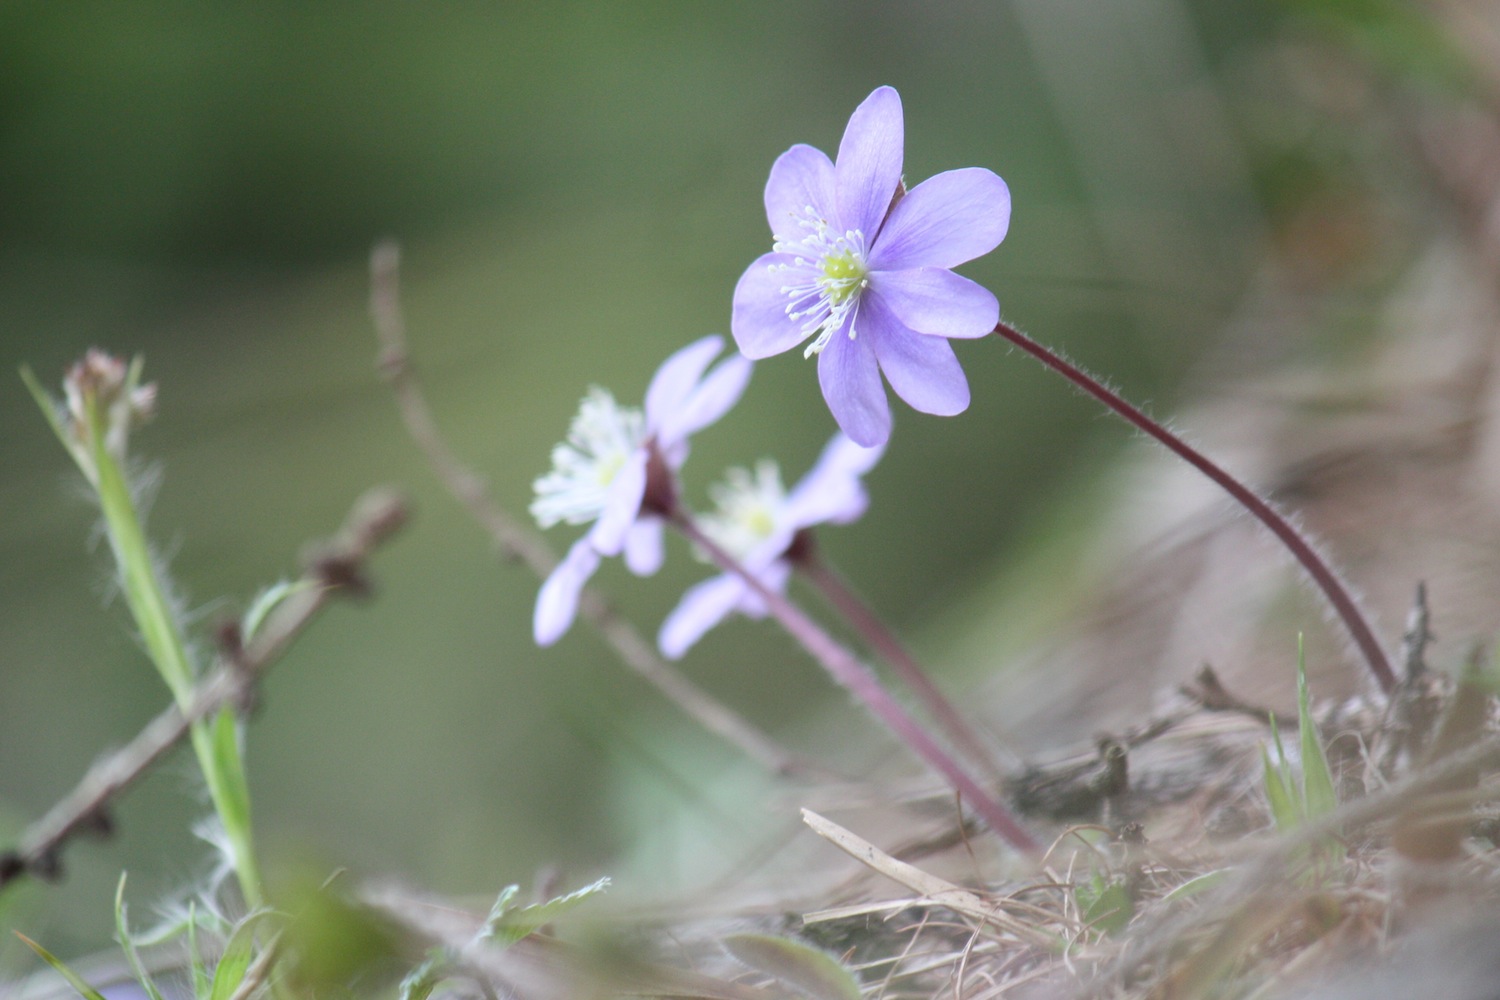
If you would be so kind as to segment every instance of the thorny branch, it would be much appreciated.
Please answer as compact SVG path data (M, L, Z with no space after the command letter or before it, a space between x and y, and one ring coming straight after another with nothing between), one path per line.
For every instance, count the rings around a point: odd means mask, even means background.
M371 255L371 314L381 348L377 366L389 385L408 432L447 489L489 535L500 556L524 562L537 576L545 578L557 566L557 559L542 539L513 518L494 498L483 479L457 457L439 431L409 356L399 296L399 247L390 241L377 245ZM616 614L594 588L584 588L580 598L579 612L627 665L705 729L733 745L772 772L785 775L808 772L810 768L660 658L636 628Z
M274 610L247 643L233 626L221 630L219 663L197 686L186 712L174 705L155 717L131 742L92 765L73 791L24 832L17 848L0 854L0 888L28 874L47 880L60 874L60 853L70 839L82 833L109 830L108 807L190 731L192 724L231 704L243 708L251 703L257 682L320 611L336 596L361 596L370 589L363 570L370 554L404 524L409 512L402 498L387 490L373 490L358 501L338 535L311 553L302 580Z

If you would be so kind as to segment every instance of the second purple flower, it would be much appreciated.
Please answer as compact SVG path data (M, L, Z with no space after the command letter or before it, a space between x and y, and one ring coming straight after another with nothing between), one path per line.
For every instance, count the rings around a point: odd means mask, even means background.
M708 368L723 347L722 337L711 334L675 352L659 368L648 387L643 409L619 405L608 391L594 386L584 399L564 441L552 450L552 470L535 481L531 512L543 529L561 523L591 526L542 584L533 616L534 640L543 647L554 643L572 626L582 589L604 558L623 554L627 567L638 576L654 574L663 561L661 503L674 503L675 475L688 457L690 436L717 421L738 401L751 375L751 362L733 355Z

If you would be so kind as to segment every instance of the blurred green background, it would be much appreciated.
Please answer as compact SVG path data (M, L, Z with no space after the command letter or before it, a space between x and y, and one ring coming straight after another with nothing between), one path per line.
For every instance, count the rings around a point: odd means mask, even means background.
M50 385L87 346L143 356L160 393L159 419L133 445L162 475L149 522L204 630L238 612L260 587L295 572L303 542L329 533L367 486L393 482L412 493L418 518L377 563L375 601L331 610L272 673L248 745L258 829L269 853L402 875L439 892L488 892L555 863L574 881L610 872L640 887L690 885L695 865L658 822L672 808L700 813L718 851L766 802L740 792L742 763L623 670L584 627L547 652L528 639L535 579L494 559L483 535L436 486L377 378L365 302L367 252L378 238L401 240L411 345L445 432L518 513L589 383L634 401L668 351L727 324L735 279L770 244L759 196L773 157L796 141L835 151L847 115L875 85L894 84L905 99L908 179L983 164L1008 180L1016 207L1006 242L962 271L998 292L1006 316L1167 413L1192 362L1212 345L1282 209L1340 172L1263 145L1284 117L1264 59L1291 28L1288 8L1241 0L1139 0L904 3L157 3L9 3L0 8L0 501L0 815L10 830L45 810L103 749L125 741L167 701L111 595L88 501L14 372L27 363ZM863 523L822 535L831 557L904 635L935 649L924 623L1037 550L1093 503L1093 473L1129 436L1036 367L989 341L958 345L975 397L967 415L943 421L897 406L893 446L870 480L874 503ZM61 953L103 940L117 872L128 868L138 906L193 881L205 867L187 826L200 813L186 757L176 757L119 805L117 838L70 849L66 884L37 893L27 930ZM737 621L709 636L683 666L700 683L810 755L849 762L871 741L858 714L771 627ZM793 354L762 363L740 408L697 442L686 476L694 497L726 466L773 454L795 481L833 430L810 365ZM598 580L648 635L701 570L678 545L664 574L643 583L610 566Z

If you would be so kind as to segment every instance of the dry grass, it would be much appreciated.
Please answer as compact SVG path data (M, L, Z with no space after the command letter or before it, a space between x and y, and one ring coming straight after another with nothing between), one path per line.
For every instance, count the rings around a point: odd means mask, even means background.
M1266 806L1260 756L1270 728L1247 711L1204 708L1183 696L1175 713L1119 740L1129 744L1130 781L1097 799L1094 821L1054 822L1047 857L1031 865L990 852L986 834L948 822L889 852L823 815L804 809L806 827L860 863L859 875L818 891L828 905L787 914L763 908L614 928L590 946L539 939L476 960L471 972L499 996L777 997L802 995L734 962L717 943L727 934L749 928L802 941L834 955L858 976L864 996L886 1000L945 997L966 1000L1000 997L1241 998L1332 996L1363 969L1437 961L1434 983L1483 982L1488 950L1453 949L1500 907L1500 856L1494 849L1491 804L1500 798L1500 744L1493 698L1479 684L1458 686L1426 674L1400 698L1437 700L1439 710L1424 731L1395 725L1400 713L1352 703L1324 706L1319 730L1330 747L1342 800L1335 812L1293 829L1277 831ZM380 911L429 943L464 941L479 916L463 916L452 931L421 915L432 907L398 894L378 900ZM1088 781L1086 761L1067 761L1046 772ZM1376 976L1360 986L1363 996L1393 995Z

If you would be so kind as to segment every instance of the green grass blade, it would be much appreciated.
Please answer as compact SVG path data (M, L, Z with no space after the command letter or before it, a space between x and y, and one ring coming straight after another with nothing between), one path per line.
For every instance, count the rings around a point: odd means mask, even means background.
M809 1000L861 1000L860 984L853 974L832 957L817 949L789 939L761 934L736 934L725 938L722 943L733 957L744 964L771 977Z
M186 929L189 963L194 985L194 997L200 997L206 994L209 988L210 981L198 942L198 918L196 901L189 901Z
M232 934L214 971L212 982L208 995L209 1000L229 1000L240 986L251 961L254 939L252 920L245 920Z
M104 996L90 985L64 963L53 955L38 943L17 931L16 936L64 978L74 990L87 1000L107 1000Z
M248 789L243 770L243 757L240 750L239 723L234 711L229 706L219 710L212 723L213 771L219 778L220 784L215 803L221 819L230 836L248 840L250 828L250 806Z
M1315 820L1332 812L1338 807L1332 774L1316 724L1310 712L1303 643L1299 634L1298 652L1298 717L1303 780L1303 800L1306 819Z
M45 417L60 442L69 453L73 455L73 448L59 414L58 406L54 400L41 385L28 366L21 366L20 377Z
M1277 750L1277 763L1271 763L1271 756L1265 747L1260 748L1260 761L1266 770L1266 802L1271 808L1271 818L1281 833L1292 831L1302 822L1302 806L1292 782L1286 751L1281 746L1281 734L1277 729L1277 717L1271 716L1271 742Z
M1191 897L1223 883L1233 869L1223 868L1210 871L1194 877L1180 884L1162 897L1164 902L1170 902Z
M116 891L114 911L117 938L132 973L152 1000L163 1000L162 996L145 970L127 926L124 898L126 875L122 873Z

